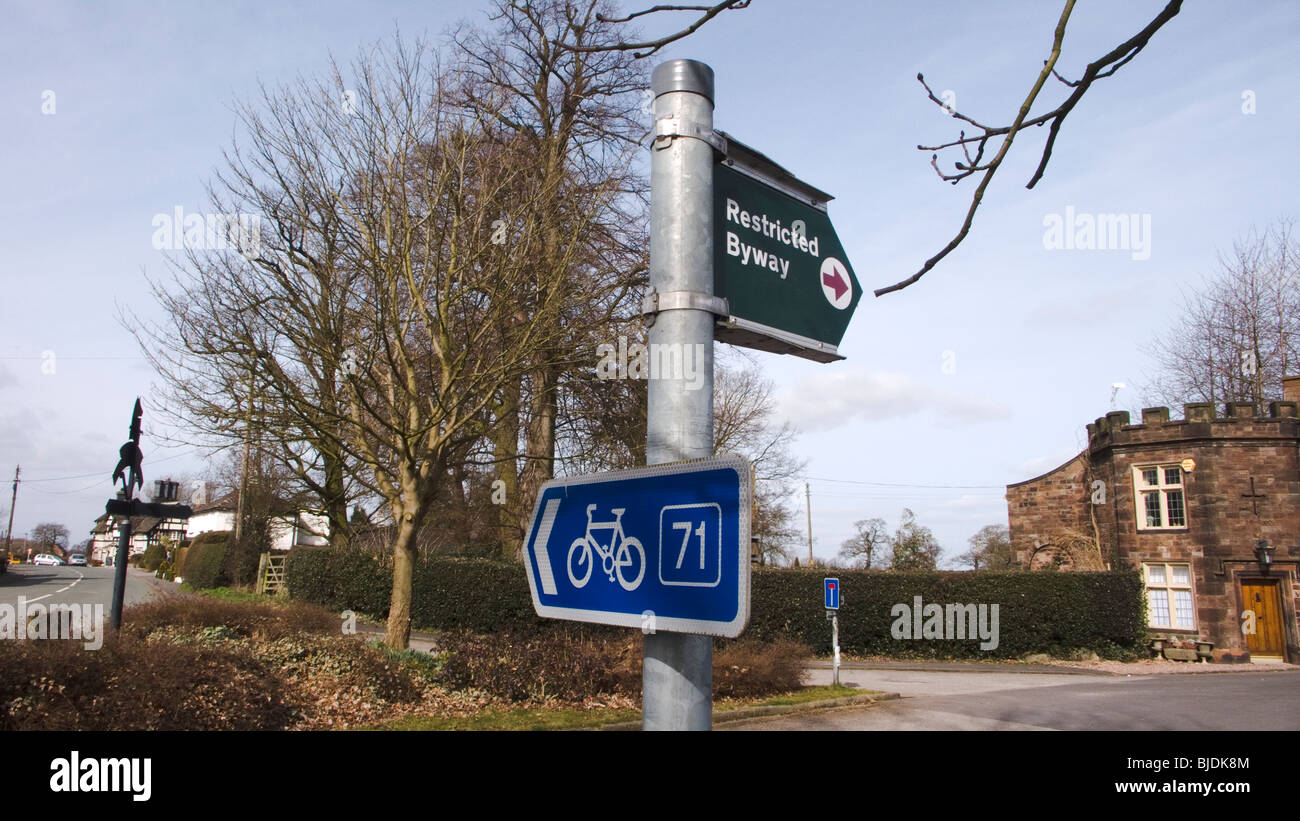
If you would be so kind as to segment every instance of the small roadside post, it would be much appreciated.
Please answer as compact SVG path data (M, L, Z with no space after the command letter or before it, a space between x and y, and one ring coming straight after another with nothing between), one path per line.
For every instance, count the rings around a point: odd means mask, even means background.
M838 640L838 624L837 613L841 602L840 587L838 578L824 578L824 594L827 619L832 622L833 678L833 685L840 686L839 672L840 666L840 648Z

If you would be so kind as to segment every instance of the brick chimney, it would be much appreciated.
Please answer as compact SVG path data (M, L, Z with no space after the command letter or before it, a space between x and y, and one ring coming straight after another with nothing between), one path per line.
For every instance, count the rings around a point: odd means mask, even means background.
M1282 381L1283 389L1283 401L1300 403L1300 375L1283 377Z

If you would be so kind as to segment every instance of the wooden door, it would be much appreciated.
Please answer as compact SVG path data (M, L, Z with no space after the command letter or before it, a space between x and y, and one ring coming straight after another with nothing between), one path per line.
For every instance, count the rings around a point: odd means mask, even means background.
M1255 613L1255 633L1245 633L1247 648L1253 656L1275 657L1282 658L1284 654L1285 641L1278 579L1265 580L1256 579L1241 581L1244 609Z

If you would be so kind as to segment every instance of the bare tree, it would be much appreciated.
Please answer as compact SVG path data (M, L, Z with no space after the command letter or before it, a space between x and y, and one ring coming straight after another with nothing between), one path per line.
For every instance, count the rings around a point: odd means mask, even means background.
M891 555L889 566L891 570L901 571L916 570L935 570L943 550L930 529L919 524L910 509L904 509L898 528L890 541Z
M31 540L45 549L56 550L61 553L65 553L68 547L70 535L68 528L60 523L50 522L46 522L36 525L31 532Z
M534 370L540 352L560 349L566 332L563 278L573 270L589 222L619 193L615 186L564 178L552 190L538 186L536 146L492 118L468 115L460 103L472 90L473 76L441 69L431 48L398 40L357 57L347 80L339 68L326 80L265 93L260 105L241 108L248 143L232 149L224 182L233 202L267 216L271 236L250 254L189 254L166 301L173 322L176 375L193 377L186 398L197 392L224 399L210 404L213 417L237 427L239 378L245 376L273 441L297 442L311 460L329 452L364 490L379 498L393 524L390 537L394 582L386 641L403 648L409 639L412 572L420 529L476 445L492 434L493 408L503 393ZM505 226L509 242L493 241Z
M492 458L507 501L499 507L504 554L516 557L538 488L555 474L559 434L564 428L565 389L575 372L590 371L595 345L610 340L618 323L633 313L646 278L646 210L648 203L644 179L633 173L631 159L649 125L642 121L642 93L647 83L645 66L617 47L628 28L622 22L606 19L604 2L553 0L526 3L497 0L492 31L470 29L457 33L455 41L461 72L470 80L463 84L461 105L484 125L508 133L534 157L528 217L540 227L532 257L536 280L526 286L524 304L561 304L565 335L530 352L532 367L513 384L503 386L492 407ZM617 192L618 196L603 198L599 212L586 207L573 193L586 190Z
M1006 525L986 525L968 539L969 551L955 557L954 564L958 566L968 566L975 570L1008 570L1019 569L1015 562L1011 549L1009 530Z
M884 548L892 544L884 520L879 517L855 521L854 526L857 532L854 536L844 542L837 557L853 566L869 569L882 563Z
M1185 296L1182 312L1174 326L1154 339L1150 348L1158 369L1146 390L1148 402L1178 407L1185 402L1250 402L1260 409L1270 400L1281 399L1281 380L1300 364L1300 252L1291 221L1281 221L1262 233L1255 231L1235 243L1231 255L1219 254L1217 271L1197 291Z

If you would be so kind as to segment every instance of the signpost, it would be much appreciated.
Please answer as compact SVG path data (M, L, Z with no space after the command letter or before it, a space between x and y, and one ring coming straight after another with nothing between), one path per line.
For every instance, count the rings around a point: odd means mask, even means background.
M126 569L131 539L132 517L148 516L188 518L193 511L189 506L139 502L133 499L134 489L143 485L142 465L143 455L139 447L143 410L138 397L133 408L128 441L119 449L120 458L112 476L113 482L123 481L122 498L107 501L106 512L110 517L118 517L121 522L119 541L114 561L114 583L111 602L110 625L115 632L120 630L126 580Z
M762 154L724 134L725 157L714 168L714 294L727 300L728 312L715 334L719 341L826 362L843 359L837 349L863 292L825 208L832 196L801 181Z
M743 630L749 614L750 475L748 462L738 456L708 458L694 462L552 480L539 493L524 551L535 609L541 616L641 628L648 636L663 631L736 637Z
M839 582L837 578L824 578L824 594L827 617L832 623L833 675L833 684L838 687L840 683L839 673L840 665L840 647L838 641L838 624L837 613L841 602Z
M652 374L647 392L646 468L548 482L539 494L524 551L535 610L546 617L639 627L646 633L643 657L643 730L708 730L711 726L712 635L737 637L748 619L751 481L748 464L738 457L713 457L713 341L718 341L825 362L843 359L837 348L863 292L825 211L830 195L800 181L765 156L713 128L714 76L708 65L692 60L673 60L657 66L652 77L655 122L651 156L650 288L643 305L650 349L698 357L694 374Z

